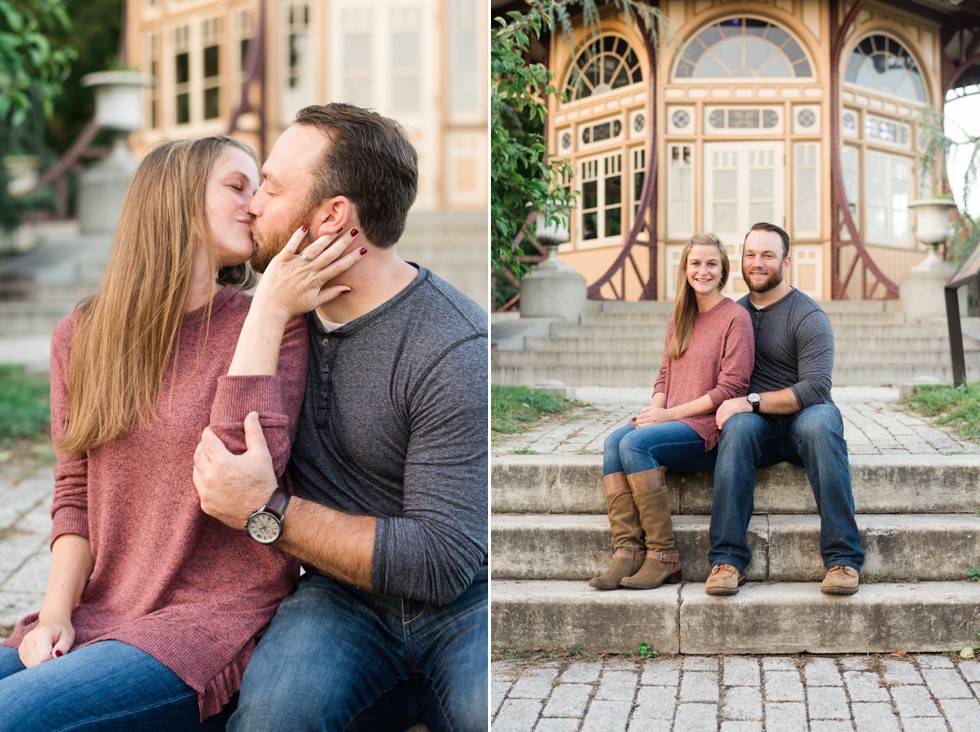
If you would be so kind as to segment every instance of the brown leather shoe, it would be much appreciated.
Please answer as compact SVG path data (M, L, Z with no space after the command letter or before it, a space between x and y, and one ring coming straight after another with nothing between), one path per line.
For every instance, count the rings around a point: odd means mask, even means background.
M853 595L858 591L859 579L859 573L854 569L847 566L840 565L831 567L828 571L821 585L821 592L833 595Z
M745 583L745 575L732 566L723 564L713 567L705 587L706 594L713 595L734 595L738 592L738 588Z

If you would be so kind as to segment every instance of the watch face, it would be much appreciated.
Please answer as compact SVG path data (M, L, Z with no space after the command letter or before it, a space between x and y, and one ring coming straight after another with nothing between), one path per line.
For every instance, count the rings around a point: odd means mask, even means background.
M251 515L248 520L247 525L248 532L253 539L264 544L271 544L279 538L281 531L281 524L277 518L271 514L261 511Z

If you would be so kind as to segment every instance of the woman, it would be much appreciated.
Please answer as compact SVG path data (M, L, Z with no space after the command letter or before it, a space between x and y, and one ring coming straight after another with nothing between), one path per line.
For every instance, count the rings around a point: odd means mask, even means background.
M0 648L0 730L193 728L206 719L223 728L219 713L235 694L257 638L297 579L299 567L288 556L204 515L192 482L193 454L203 428L210 425L232 451L244 452L243 422L248 412L258 411L279 476L285 468L304 391L307 362L307 333L302 319L294 319L286 329L278 362L257 362L249 356L262 333L249 313L252 300L233 286L248 286L252 274L246 264L254 251L249 204L259 184L257 161L251 148L229 137L167 143L150 152L137 170L122 209L113 250L98 292L59 324L51 345L52 435L56 449L50 577L41 613L26 616ZM336 258L349 241L329 247L320 238L298 256L299 231L269 268L278 267L275 283L313 292L359 257ZM255 294L253 313L270 306L270 285ZM326 288L323 298L335 297L346 288Z
M713 468L719 434L713 414L722 401L746 393L754 362L754 338L749 312L722 294L730 269L728 257L718 238L710 234L698 234L688 241L681 254L674 314L668 322L664 355L650 405L639 411L629 424L610 434L604 445L603 480L614 547L613 560L604 573L590 581L590 586L604 591L623 587L649 589L681 580L680 558L675 546L664 476L666 469L691 472Z

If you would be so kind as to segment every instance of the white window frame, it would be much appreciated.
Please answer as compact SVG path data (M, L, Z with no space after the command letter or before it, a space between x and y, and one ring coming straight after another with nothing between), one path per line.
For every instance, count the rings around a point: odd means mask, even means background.
M752 200L745 198L751 191L751 176L753 170L764 169L771 170L773 177L772 215L768 217L769 222L785 227L785 142L781 140L761 140L750 142L709 142L704 144L703 172L704 176L703 188L704 192L703 207L704 230L714 232L723 242L736 241L741 242L749 227L760 220L758 214L751 212ZM715 220L714 202L715 176L719 169L713 166L714 152L725 152L736 155L724 168L734 171L737 177L736 196L730 203L734 205L735 214L734 229L724 231ZM771 153L773 157L772 166L754 165L742 158L742 153L750 154L754 151Z
M280 41L280 70L278 88L279 98L278 102L280 122L284 127L291 123L297 110L314 102L315 56L313 45L313 12L312 3L307 0L290 0L279 5ZM295 48L297 57L294 64L292 55Z
M913 249L911 222L908 206L914 196L914 167L912 158L883 150L868 148L865 152L864 202L864 239L867 244ZM871 222L873 209L882 211L884 215L884 235L879 237L879 231L872 232ZM871 170L879 161L886 164L879 182L872 184L871 177ZM877 203L877 194L883 192L884 206L872 206L872 202ZM904 178L905 184L905 192L900 191L899 181Z
M668 143L667 148L667 179L666 234L668 239L686 241L695 230L695 149L693 143Z
M583 195L576 209L576 218L577 229L575 236L581 248L592 248L620 242L628 231L627 226L626 206L628 194L626 176L629 172L623 170L623 159L627 152L621 148L599 154L580 158L576 164L577 177L576 188L582 195L586 183L596 182L596 206L585 210ZM620 200L618 204L620 215L620 231L614 234L609 234L606 229L607 214L617 206L606 201L606 181L613 176L620 176ZM585 219L587 214L596 214L596 238L584 239L582 235L585 230Z
M819 239L821 214L820 157L821 147L818 141L793 142L792 149L792 169L793 183L792 187L793 239ZM813 181L813 194L807 198L803 197L804 181ZM808 225L803 212L812 212L812 225ZM801 154L806 155L808 160L801 160Z

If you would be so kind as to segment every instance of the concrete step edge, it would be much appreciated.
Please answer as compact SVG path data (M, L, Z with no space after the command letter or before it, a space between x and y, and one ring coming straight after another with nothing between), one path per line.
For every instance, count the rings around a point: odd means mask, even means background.
M874 579L946 581L964 580L968 568L980 566L980 516L969 514L938 514L916 515L868 514L856 516L866 557L863 574ZM603 572L612 552L608 518L604 515L492 515L493 579L587 580ZM749 581L821 581L825 571L819 552L820 516L811 515L754 515L746 532L753 558L746 571ZM710 571L708 557L710 515L672 516L676 545L680 556L684 580L705 582Z
M544 380L559 380L570 386L631 387L649 387L655 377L655 365L648 368L614 367L567 367L551 365L530 366L526 365L513 365L503 366L493 363L490 381L496 385L525 385L532 386ZM905 384L921 378L934 379L941 383L952 384L953 378L951 366L931 365L898 366L894 365L836 366L833 375L833 381L836 386L876 386ZM980 380L980 366L967 365L967 381Z
M971 513L980 509L980 454L966 455L855 455L850 460L853 496L858 513ZM492 507L493 513L603 513L605 508L601 485L601 455L498 455L491 460ZM796 514L815 513L815 505L805 471L786 462L758 470L755 495L755 510L760 513ZM672 514L710 514L713 492L713 473L706 471L698 473L667 473L667 482Z
M980 583L964 582L883 583L862 585L855 596L831 596L822 594L817 583L746 583L735 597L706 596L703 583L669 584L655 590L600 592L581 582L541 581L494 581L492 594L491 637L495 646L522 650L583 648L593 652L633 652L640 641L664 654L745 654L947 652L975 642L980 601Z

